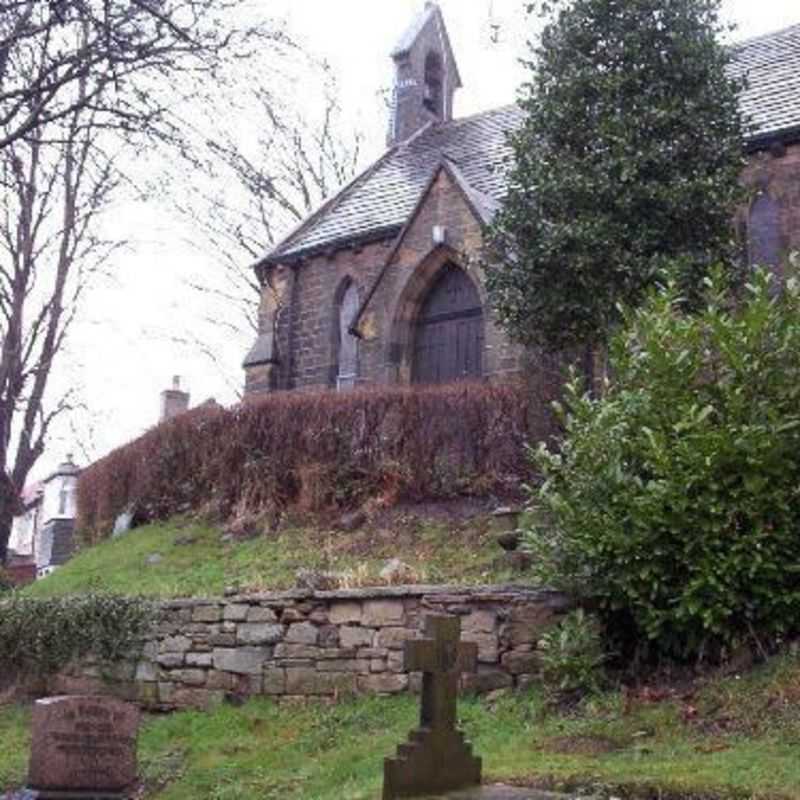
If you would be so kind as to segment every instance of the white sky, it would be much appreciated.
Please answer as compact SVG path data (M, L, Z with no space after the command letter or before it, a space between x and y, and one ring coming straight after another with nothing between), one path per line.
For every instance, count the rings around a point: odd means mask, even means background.
M198 311L191 291L185 287L186 278L200 270L215 269L213 260L200 256L185 239L186 235L157 205L121 206L109 222L112 232L134 241L130 250L118 254L108 270L115 276L95 289L81 323L74 328L68 361L63 362L59 383L78 383L90 414L76 415L75 422L85 439L86 419L91 421L93 454L98 456L138 435L157 420L160 391L170 385L172 374L179 374L192 394L192 405L213 396L225 404L235 399L227 381L204 357L168 340L171 332L193 327ZM392 70L388 52L423 4L423 0L255 0L257 10L270 17L285 17L293 33L302 38L309 50L329 62L338 78L342 103L350 122L367 133L366 161L379 155L386 126L386 112L381 93L391 86ZM531 28L523 12L524 0L440 0L464 83L455 103L458 117L513 101L523 74L518 64ZM739 27L735 39L747 38L800 22L800 2L793 0L723 0L725 18ZM72 432L64 424L33 474L43 476L73 448L81 460ZM249 342L230 341L220 356L230 375L244 379L239 366ZM499 42L491 41L492 22L499 25ZM304 102L301 86L296 100Z

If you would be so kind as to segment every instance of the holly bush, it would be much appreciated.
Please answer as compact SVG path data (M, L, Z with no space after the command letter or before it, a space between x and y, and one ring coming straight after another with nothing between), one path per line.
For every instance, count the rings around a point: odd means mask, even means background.
M674 286L653 293L642 309L624 313L624 326L609 345L610 378L601 397L591 397L573 375L561 410L566 433L558 451L541 446L534 457L545 481L530 497L538 512L528 532L528 546L536 553L540 578L597 601L610 618L625 619L641 642L660 654L684 657L717 654L749 637L778 637L800 627L800 284L794 276L778 288L766 272L757 270L735 295L719 272L707 281L702 309L689 315Z
M619 304L638 305L667 268L693 298L713 262L727 260L732 254L731 219L743 196L739 177L744 166L744 128L738 101L743 85L730 68L736 51L722 44L726 29L720 18L721 0L530 0L528 10L538 10L545 23L540 35L534 37L526 63L528 78L520 90L521 126L508 137L512 155L506 196L488 231L485 263L488 291L500 324L517 341L553 350L607 341L608 333L620 323Z

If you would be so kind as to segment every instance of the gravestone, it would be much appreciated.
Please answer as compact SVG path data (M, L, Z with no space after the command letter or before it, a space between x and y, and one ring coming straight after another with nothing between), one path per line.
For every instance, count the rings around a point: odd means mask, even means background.
M32 739L28 785L33 797L42 800L119 800L129 797L137 778L136 743L140 712L136 707L113 698L88 696L46 698L35 702L32 718Z
M477 669L477 644L460 642L460 618L432 614L425 619L425 639L405 642L405 670L423 672L420 727L409 735L409 742L399 745L397 757L385 759L383 800L424 796L479 785L481 780L481 759L473 755L471 746L456 727L458 686L461 673Z

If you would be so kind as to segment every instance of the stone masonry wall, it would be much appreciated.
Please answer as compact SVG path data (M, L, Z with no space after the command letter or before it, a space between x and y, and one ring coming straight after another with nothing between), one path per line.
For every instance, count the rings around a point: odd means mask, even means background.
M215 600L181 600L162 603L163 614L137 660L107 668L93 663L74 664L54 679L47 690L59 694L107 693L133 700L150 709L207 708L228 699L264 694L293 703L311 697L332 699L345 694L391 694L418 690L421 676L403 670L403 642L419 635L426 613L456 614L462 618L462 639L479 644L479 671L462 678L465 691L486 692L501 688L524 687L538 678L539 665L536 647L542 632L568 610L568 600L560 593L511 587L456 588L450 587L414 586L328 592L297 591Z
M359 344L358 384L409 384L413 346L412 316L418 311L441 266L451 260L466 270L478 289L485 312L483 371L488 379L501 380L521 374L523 349L511 343L499 327L488 304L481 269L468 261L479 251L482 243L481 227L451 179L443 172L433 186L393 261L378 284L361 321L362 338ZM249 399L276 389L324 389L336 386L338 305L343 287L350 281L356 286L361 301L365 300L383 269L396 238L396 232L385 240L338 248L310 256L298 263L276 267L264 292L267 299L280 285L281 305L275 325L275 348L278 364L246 367L246 394ZM437 258L429 259L433 246L432 231L435 224L447 228L448 245ZM273 324L268 314L260 323L266 329Z

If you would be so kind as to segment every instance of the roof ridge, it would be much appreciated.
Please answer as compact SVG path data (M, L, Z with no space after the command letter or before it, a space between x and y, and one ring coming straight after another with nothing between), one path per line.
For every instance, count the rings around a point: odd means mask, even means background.
M406 148L412 143L423 136L429 130L437 125L436 120L430 120L406 139L397 142L395 146L399 149L402 148Z
M508 103L478 112L475 112L466 116L455 118L445 123L441 123L442 126L446 126L472 120L482 116L486 116L504 111L508 111L519 108L518 103L514 102L512 103Z
M429 123L412 137L400 144L407 145L414 141L424 138L423 134L426 134L432 131L438 131L447 130L460 124L471 122L480 118L504 112L508 112L519 108L516 103L503 104L503 105L488 109L465 116L439 122L433 121Z
M734 50L738 50L761 41L775 38L793 29L797 29L800 33L800 22L797 22L779 29L742 40L739 42L733 43L732 48Z

